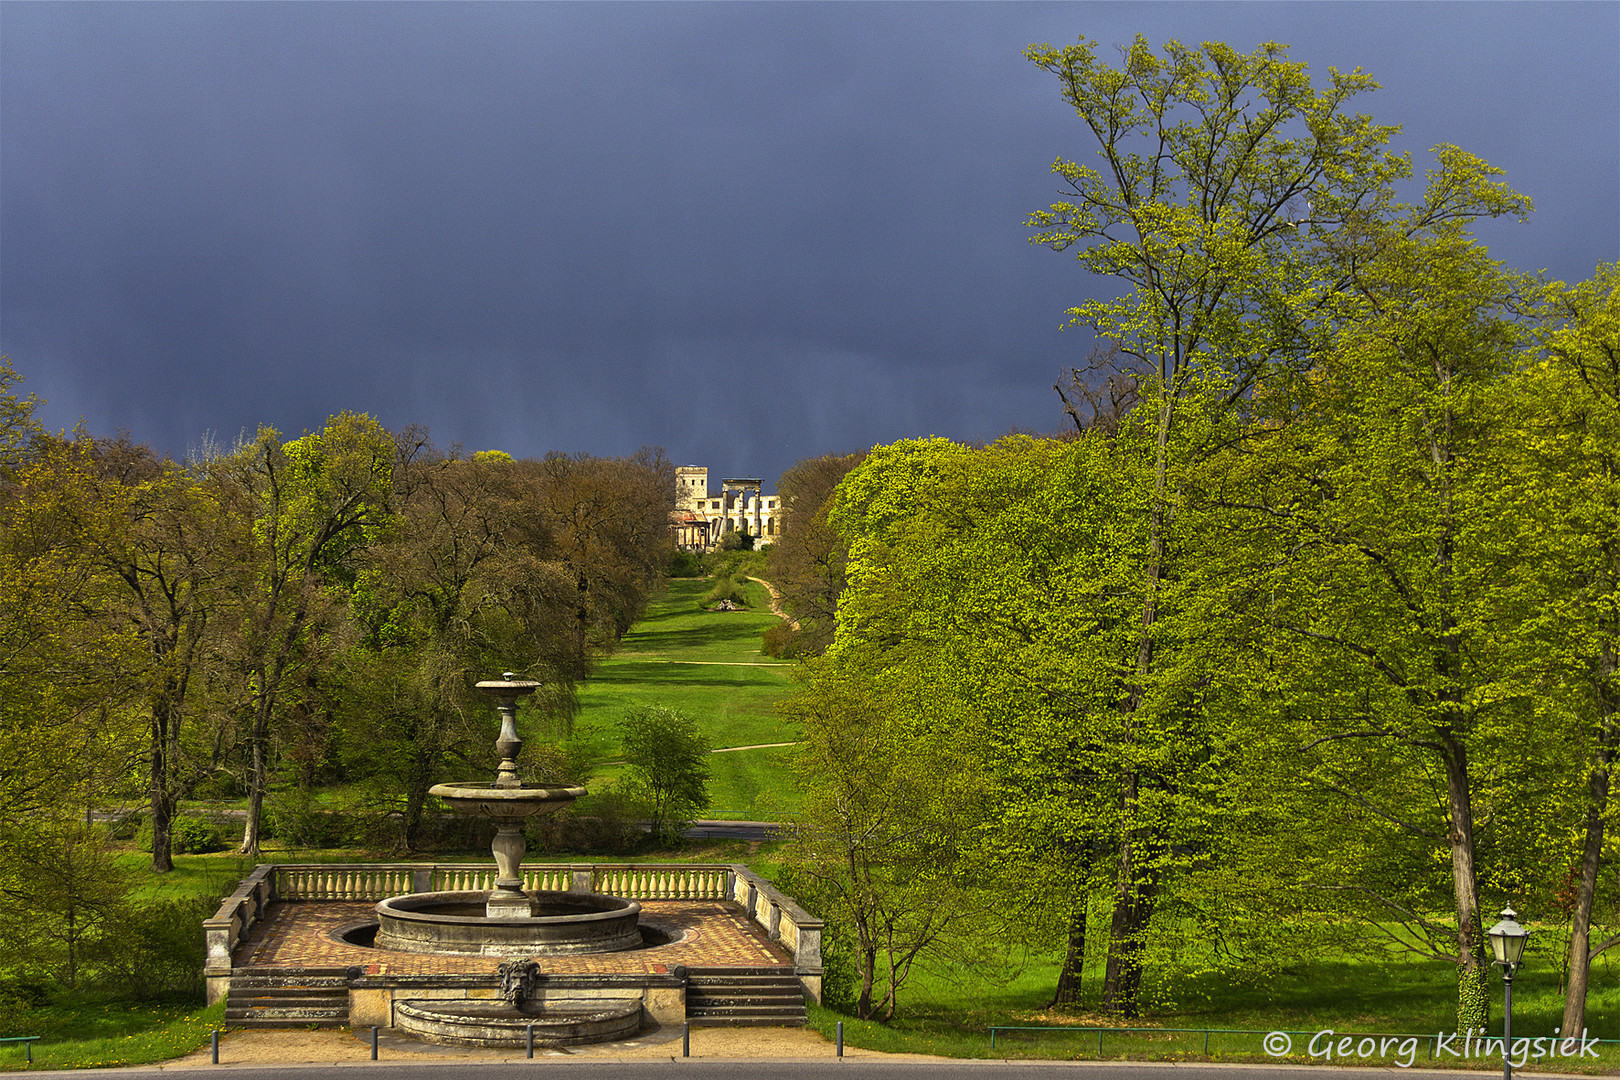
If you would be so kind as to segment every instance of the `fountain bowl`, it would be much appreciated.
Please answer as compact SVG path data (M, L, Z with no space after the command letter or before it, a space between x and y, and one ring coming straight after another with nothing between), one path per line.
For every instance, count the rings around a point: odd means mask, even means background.
M455 813L487 817L500 821L512 821L559 809L588 793L583 786L548 786L526 783L516 786L503 786L489 783L453 782L434 785L428 793L440 799Z
M644 944L638 924L640 905L633 901L597 893L533 890L524 893L534 914L526 917L492 918L485 914L488 891L455 891L416 893L384 899L375 905L379 926L375 942L377 948L404 952L505 957L559 956L620 951Z
M513 1048L525 1046L528 1027L533 1026L535 1045L564 1046L622 1039L636 1035L642 1027L642 1002L638 999L626 1001L581 1001L514 1005L501 1000L485 999L447 1000L408 1000L395 1002L397 1025L405 1032L429 1042L452 1045Z

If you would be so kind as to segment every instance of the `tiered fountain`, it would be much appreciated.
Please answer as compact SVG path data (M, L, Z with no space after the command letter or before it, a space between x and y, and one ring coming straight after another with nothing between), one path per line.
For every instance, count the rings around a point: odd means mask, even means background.
M624 1038L641 1026L641 1005L538 1003L540 975L530 957L609 952L642 946L638 903L592 892L525 890L520 866L526 847L520 826L527 818L563 807L587 792L583 787L548 787L521 781L516 768L521 744L515 724L517 701L540 685L506 673L503 679L476 684L495 699L502 721L496 745L501 760L494 783L445 783L429 789L455 812L491 817L499 826L491 847L498 873L492 890L413 893L378 902L377 948L409 952L500 957L503 999L424 1000L395 1003L399 1027L429 1041L486 1046L522 1046L526 1027L535 1027L537 1041L558 1045Z

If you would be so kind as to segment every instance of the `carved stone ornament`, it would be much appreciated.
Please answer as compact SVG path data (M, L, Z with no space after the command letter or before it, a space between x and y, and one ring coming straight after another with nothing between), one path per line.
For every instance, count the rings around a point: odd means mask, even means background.
M497 969L500 977L502 996L515 1008L520 1007L525 999L532 997L540 981L539 965L532 959L503 962Z

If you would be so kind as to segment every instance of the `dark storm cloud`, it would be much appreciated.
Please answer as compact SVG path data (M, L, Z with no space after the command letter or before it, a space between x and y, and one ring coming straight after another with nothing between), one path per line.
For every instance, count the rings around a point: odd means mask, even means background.
M1092 152L1047 77L1020 58L1030 41L1165 39L1287 42L1313 68L1365 66L1387 87L1362 106L1384 122L1404 122L1403 148L1454 141L1500 165L1538 204L1532 225L1492 227L1492 252L1514 264L1577 278L1616 254L1617 6L1609 4L836 5L2 4L0 8L0 341L57 424L122 429L177 454L210 430L227 438L265 422L294 434L344 407L372 412L391 425L426 422L439 440L534 455L552 449L618 453L662 443L674 458L771 478L798 457L918 434L987 438L1013 427L1056 427L1051 381L1090 344L1058 330L1064 308L1096 288L1064 257L1029 248L1022 219L1054 196L1051 159Z

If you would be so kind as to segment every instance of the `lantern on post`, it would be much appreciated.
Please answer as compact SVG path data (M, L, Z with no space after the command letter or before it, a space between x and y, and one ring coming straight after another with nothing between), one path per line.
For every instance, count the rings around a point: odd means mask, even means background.
M1501 920L1487 931L1495 962L1502 967L1504 980L1503 1063L1503 1080L1511 1080L1512 1072L1511 1056L1512 1052L1511 1021L1513 972L1522 961L1523 954L1530 932L1516 921L1516 913L1510 906L1501 911Z

